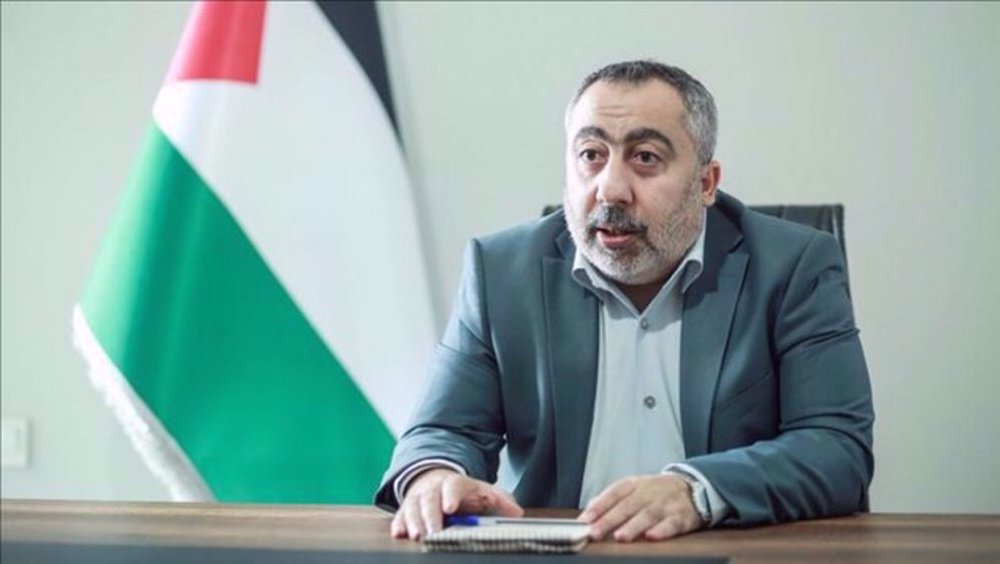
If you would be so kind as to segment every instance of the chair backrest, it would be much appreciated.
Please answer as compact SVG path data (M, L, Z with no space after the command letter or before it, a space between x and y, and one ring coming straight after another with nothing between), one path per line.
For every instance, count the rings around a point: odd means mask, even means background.
M828 232L834 235L840 245L845 261L845 269L847 260L844 227L844 206L840 204L823 204L821 205L763 205L749 206L752 210ZM547 215L561 209L562 205L546 205L543 209L542 216Z
M825 204L823 205L771 205L749 206L755 211L818 229L833 234L840 246L846 260L846 244L843 225L844 221L844 206L840 204Z

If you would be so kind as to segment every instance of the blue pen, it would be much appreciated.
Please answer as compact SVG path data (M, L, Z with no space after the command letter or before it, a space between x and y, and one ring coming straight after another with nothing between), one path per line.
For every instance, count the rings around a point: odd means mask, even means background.
M446 515L444 518L444 526L449 527L458 525L465 526L478 526L482 517L475 515L465 515L457 514L455 515Z
M514 518L496 517L462 514L444 516L444 527L457 526L479 526L509 524L512 525L585 525L574 519L552 518Z

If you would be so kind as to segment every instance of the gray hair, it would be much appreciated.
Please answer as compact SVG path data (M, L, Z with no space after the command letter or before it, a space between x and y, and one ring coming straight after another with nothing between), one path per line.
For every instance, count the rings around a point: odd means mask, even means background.
M663 81L677 90L684 104L686 111L685 127L695 142L699 163L703 165L709 163L713 158L716 142L718 126L716 106L712 95L699 81L682 69L652 60L638 60L610 64L586 76L576 90L567 110L567 119L570 112L588 88L598 81L636 85L655 79Z

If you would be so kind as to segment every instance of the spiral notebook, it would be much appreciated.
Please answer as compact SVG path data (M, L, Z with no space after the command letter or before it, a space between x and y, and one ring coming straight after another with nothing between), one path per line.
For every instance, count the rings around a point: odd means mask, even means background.
M588 525L572 519L526 518L476 518L477 524L457 524L426 536L423 542L424 550L431 552L501 552L554 553L577 553L588 543Z

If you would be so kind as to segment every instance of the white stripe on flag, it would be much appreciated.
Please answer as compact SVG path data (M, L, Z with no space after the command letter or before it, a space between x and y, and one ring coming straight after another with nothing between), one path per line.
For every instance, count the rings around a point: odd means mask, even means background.
M269 3L258 85L206 81L186 81L164 85L154 107L154 118L161 129L219 196L308 319L354 379L391 430L398 435L421 388L425 367L435 341L427 278L420 245L411 188L397 139L376 93L356 60L313 3Z

